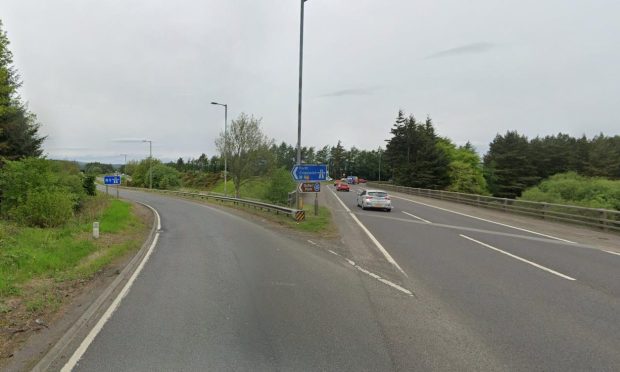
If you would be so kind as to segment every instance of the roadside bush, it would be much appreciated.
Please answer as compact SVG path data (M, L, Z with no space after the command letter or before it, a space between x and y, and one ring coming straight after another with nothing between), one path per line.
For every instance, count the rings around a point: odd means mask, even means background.
M599 208L620 210L620 181L614 181L601 178L593 178L581 176L573 172L569 172L554 175L543 181L538 185L524 191L520 199L541 202L576 205L593 208Z
M288 193L295 190L296 185L291 176L289 171L283 168L279 168L271 172L270 178L270 182L265 192L264 199L276 204L286 205L288 198Z
M54 227L62 225L72 218L75 201L71 199L71 195L61 191L56 191L44 190L42 191L34 191L28 192L25 202L14 209L13 213L16 220L25 225L40 227Z
M85 176L84 176L82 185L87 195L94 196L96 193L96 186L95 182L96 178L93 174L89 174Z
M153 187L160 189L171 189L180 186L180 179L179 172L175 169L166 165L160 163L160 164L153 165L152 169L153 175ZM148 187L150 174L148 170L144 181L146 187Z
M7 161L0 171L0 188L2 192L0 204L0 213L3 217L24 219L27 204L34 208L32 204L39 194L43 195L47 198L52 198L57 194L64 194L63 200L69 200L72 210L78 210L86 194L79 170L74 163L54 161L38 158L27 158L19 161ZM37 220L36 216L32 219Z

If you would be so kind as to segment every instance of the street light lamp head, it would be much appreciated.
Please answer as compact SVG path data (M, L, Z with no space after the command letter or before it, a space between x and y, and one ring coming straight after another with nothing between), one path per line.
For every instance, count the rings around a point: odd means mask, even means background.
M218 103L216 102L211 102L212 105L218 105Z

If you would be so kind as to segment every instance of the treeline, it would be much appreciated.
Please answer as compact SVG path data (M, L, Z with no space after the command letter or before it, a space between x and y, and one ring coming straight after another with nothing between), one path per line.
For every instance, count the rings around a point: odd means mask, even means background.
M537 184L542 180L559 173L574 172L582 176L593 177L601 177L614 180L620 179L620 136L609 137L602 134L589 139L584 136L577 138L561 133L557 135L529 139L515 131L510 131L503 135L498 134L491 143L488 151L484 158L484 171L490 190L495 196L512 198L520 196L524 190Z
M463 146L457 146L447 138L439 137L436 133L430 116L424 122L419 121L411 114L407 118L401 109L391 130L392 137L387 141L386 152L386 158L392 169L391 180L396 184L419 188L442 189L459 192L484 194L488 193L486 181L483 174L480 158L473 147L468 143Z

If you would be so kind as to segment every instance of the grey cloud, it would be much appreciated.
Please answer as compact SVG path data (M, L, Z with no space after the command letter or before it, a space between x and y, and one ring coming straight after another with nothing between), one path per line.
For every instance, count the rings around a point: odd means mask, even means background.
M112 142L125 143L143 142L143 141L148 139L144 138L116 138L111 140Z
M367 88L353 88L340 90L318 96L319 98L328 97L354 96L365 96L374 94L380 87L369 87Z
M423 59L430 59L439 58L450 57L468 54L476 54L488 52L492 50L497 48L496 44L482 42L465 45L440 51L432 54Z

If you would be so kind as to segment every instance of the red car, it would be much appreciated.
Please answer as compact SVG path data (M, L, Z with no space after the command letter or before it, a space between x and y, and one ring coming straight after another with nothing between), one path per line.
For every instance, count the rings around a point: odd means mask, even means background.
M360 178L358 179L358 183L366 183L367 181L366 179Z
M336 191L345 191L349 192L350 190L349 184L341 182L336 187Z

